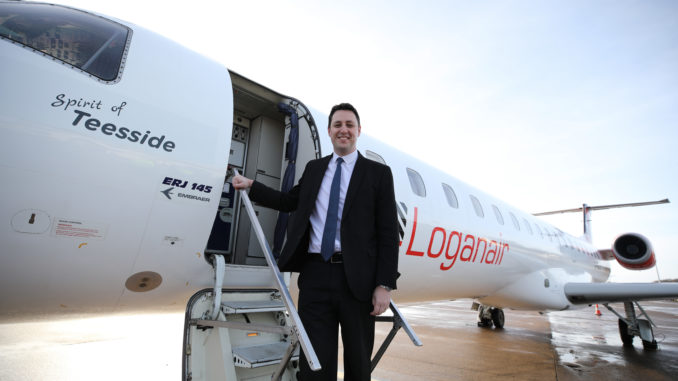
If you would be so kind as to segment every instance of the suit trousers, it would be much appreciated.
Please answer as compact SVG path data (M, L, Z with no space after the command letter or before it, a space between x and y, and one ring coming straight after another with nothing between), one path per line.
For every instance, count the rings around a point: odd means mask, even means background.
M371 358L374 341L375 318L369 314L374 309L371 301L363 302L356 299L348 287L343 263L335 263L323 262L321 258L309 257L303 267L298 280L299 292L299 314L322 368L319 372L314 372L310 370L303 351L300 356L300 381L320 380L327 381L336 381L337 377L338 344L339 324L341 327L341 334L344 351L344 381L369 381L371 374ZM321 255L308 253L309 256Z

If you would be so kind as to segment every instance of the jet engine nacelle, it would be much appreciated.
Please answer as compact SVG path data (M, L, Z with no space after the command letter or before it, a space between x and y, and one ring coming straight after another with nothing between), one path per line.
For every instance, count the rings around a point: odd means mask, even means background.
M625 233L616 238L613 244L612 249L615 257L621 266L628 269L635 270L641 270L648 269L654 266L656 262L654 252L650 241L643 235L636 233Z

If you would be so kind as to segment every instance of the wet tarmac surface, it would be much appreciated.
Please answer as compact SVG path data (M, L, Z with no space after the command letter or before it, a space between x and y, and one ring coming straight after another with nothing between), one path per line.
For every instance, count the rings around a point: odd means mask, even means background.
M618 331L617 317L601 306L602 316L595 316L593 307L543 315L533 312L505 310L505 329L479 328L476 324L477 313L470 310L470 299L401 307L402 311L423 342L424 347L415 347L404 332L400 332L373 374L373 379L385 381L426 380L678 380L678 302L649 302L641 303L657 326L654 330L659 349L655 351L645 351L639 338L635 338L633 347L623 347ZM377 346L391 327L389 323L377 323ZM623 315L623 304L614 304L615 309Z
M112 315L101 317L84 317L47 322L43 321L18 323L0 324L0 381L112 381L127 380L136 381L181 380L181 360L183 313L172 314Z
M632 347L624 347L620 338L617 323L618 317L600 305L602 316L594 316L592 308L586 308L584 314L580 311L570 311L550 314L549 318L551 325L553 346L559 356L560 368L558 380L598 379L611 380L619 379L634 380L678 380L678 302L665 302L646 302L641 304L652 320L657 326L653 328L658 346L656 351L644 350L640 338L636 337ZM620 314L624 314L623 304L613 304L612 307Z
M544 315L533 312L505 310L505 329L479 328L476 323L477 313L470 309L470 299L399 307L423 342L424 347L415 347L404 332L399 332L373 374L373 379L381 381L444 380L550 380L568 381L589 380L678 380L678 302L651 302L641 303L657 326L654 330L659 347L657 351L645 351L639 338L635 338L633 347L623 347L618 332L617 317L602 307L600 317L595 316L593 307ZM47 380L180 380L183 313L137 316L116 316L52 322L0 324L0 381ZM391 323L377 323L377 347L391 328ZM621 305L615 305L620 313L624 310Z

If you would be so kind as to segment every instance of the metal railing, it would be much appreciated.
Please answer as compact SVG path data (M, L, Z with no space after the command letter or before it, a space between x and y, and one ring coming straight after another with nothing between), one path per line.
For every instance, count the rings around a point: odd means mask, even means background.
M307 360L310 369L314 371L320 370L321 366L303 325L292 299L283 277L278 267L264 234L246 190L239 190L241 198L250 219L252 227L263 250L265 258L274 275L277 287L281 294L284 303L292 322L295 339L293 338L291 344L282 360L278 369L272 378L275 380L279 380L297 345L301 345ZM237 169L233 168L234 175L239 175Z

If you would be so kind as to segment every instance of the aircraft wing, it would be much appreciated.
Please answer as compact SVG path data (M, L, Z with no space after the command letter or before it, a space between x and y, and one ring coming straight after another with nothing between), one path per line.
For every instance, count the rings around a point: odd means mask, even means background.
M674 299L678 298L678 283L567 283L564 287L565 294L569 301L574 304L597 304L649 300Z

